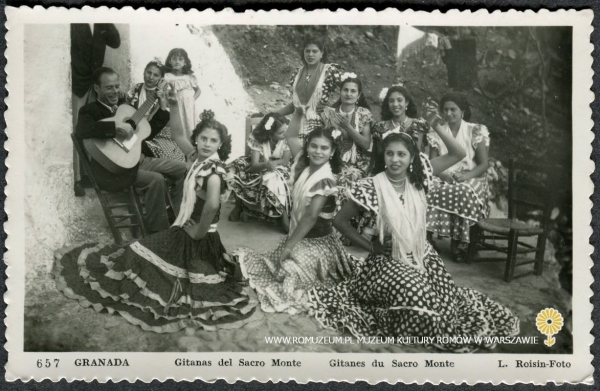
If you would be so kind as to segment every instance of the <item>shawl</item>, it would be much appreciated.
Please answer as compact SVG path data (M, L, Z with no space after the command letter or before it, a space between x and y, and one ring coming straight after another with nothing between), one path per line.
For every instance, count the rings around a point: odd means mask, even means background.
M427 206L425 193L416 189L414 185L407 179L404 196L404 203L401 202L385 172L381 172L373 177L374 186L379 202L379 212L377 216L377 226L379 233L379 240L383 244L386 231L392 233L392 257L420 271L425 271L423 261L426 245L426 214Z
M189 170L186 176L183 187L183 197L179 213L176 220L172 225L182 227L188 221L192 214L196 200L196 184L200 189L204 182L204 178L215 172L219 174L226 174L225 168L220 167L218 163L222 163L217 153L215 153L203 161L196 160ZM230 191L228 190L220 194L220 201L225 202L229 195Z
M294 185L292 196L293 202L290 224L289 235L291 235L304 215L306 209L310 204L312 200L309 193L312 188L319 182L325 179L329 179L335 181L329 162L327 162L318 169L313 174L309 176L310 166L305 168L298 178ZM331 191L332 195L335 191Z
M308 88L304 90L300 89L303 94L307 91L311 91L311 95L309 95L307 100L303 101L299 94L298 88L300 84L306 84L299 81L304 72L305 66L298 72L293 84L293 101L294 107L299 107L306 106L305 112L300 121L300 134L304 134L305 123L306 119L319 120L319 116L316 112L317 107L322 97L322 87L331 64L321 64L321 72L315 72L311 77L311 81L308 86L312 85L313 79L316 80L314 87L309 90Z
M310 75L310 79L306 81L308 69L306 65L301 68L299 75L295 83L294 90L298 96L301 104L306 105L313 94L321 77L325 68L325 64L319 63L315 69L314 73Z

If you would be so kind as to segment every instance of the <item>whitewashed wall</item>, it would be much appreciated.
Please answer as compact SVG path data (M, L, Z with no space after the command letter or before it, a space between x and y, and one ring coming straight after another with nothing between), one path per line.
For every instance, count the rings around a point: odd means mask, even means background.
M210 109L215 113L216 119L223 123L232 135L233 147L231 158L243 155L245 147L245 122L246 114L257 111L250 97L244 89L241 78L237 75L231 62L224 49L210 28L206 27L188 25L166 26L148 25L148 26L131 26L132 82L138 83L143 81L143 71L146 64L157 56L164 62L170 50L177 47L185 49L190 57L194 73L199 83L202 93L196 102L196 123L199 122L199 114L205 109Z

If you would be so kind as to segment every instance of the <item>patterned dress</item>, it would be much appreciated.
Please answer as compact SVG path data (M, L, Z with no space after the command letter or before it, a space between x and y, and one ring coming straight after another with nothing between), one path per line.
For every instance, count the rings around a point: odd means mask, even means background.
M367 151L360 147L348 136L342 140L342 159L344 163L342 170L337 176L337 184L339 188L347 188L357 180L366 177L370 161L370 151ZM350 115L350 123L353 128L357 129L361 135L365 127L373 122L371 111L363 107L357 107ZM335 115L339 110L327 106L322 113L321 118L325 127L329 127L333 126Z
M317 126L320 126L321 120L317 112L317 108L332 105L337 99L341 73L339 64L325 64L312 93L307 101L302 101L302 97L298 95L298 84L303 82L301 79L304 67L297 68L290 80L292 98L295 107L307 106L307 110L302 119L299 134L302 137L309 133Z
M99 311L106 309L109 313L117 313L133 324L138 325L145 330L159 333L176 332L186 327L210 330L240 327L246 323L258 303L249 288L238 283L240 273L235 273L235 265L223 246L216 228L219 217L217 213L207 234L201 240L194 240L181 228L176 226L134 242L126 246L89 244L82 245L57 258L53 272L57 286L67 297L78 300L81 305ZM225 176L225 165L219 161L207 166L190 180L203 183L195 191L206 190L207 181L202 179L214 174ZM191 216L195 221L199 221L205 202L197 196ZM222 194L229 190L223 180Z
M392 133L408 133L415 141L418 145L418 139L420 135L422 139L422 144L420 147L421 153L428 144L427 134L429 133L430 128L426 120L422 118L411 118L411 121L409 125L405 127L404 124L395 128L390 126L388 121L380 121L375 123L372 127L373 148L372 153L373 156L384 153L380 149L383 138ZM374 161L371 161L370 171L373 167Z
M284 213L289 213L291 206L291 193L288 183L290 176L290 166L278 166L274 171L254 172L247 171L251 165L251 156L242 156L231 163L230 168L233 174L232 189L237 197L242 201L243 212L254 217L265 218L280 218ZM260 153L260 163L270 159L281 159L284 153L290 150L285 140L280 140L273 150L269 142L260 145L251 134L247 143L251 151L256 151Z
M310 188L304 195L310 200L317 195L327 196L327 200L314 226L304 238L297 243L293 249L293 259L288 259L279 264L278 259L283 250L287 240L293 232L293 220L290 229L290 234L282 239L274 250L263 254L259 254L250 249L241 248L233 253L238 257L244 277L249 279L250 286L256 290L263 312L286 312L294 314L305 310L306 292L315 286L333 286L350 273L349 258L332 227L331 223L336 206L336 196L338 191L333 179L323 179ZM299 202L294 202L294 208L298 208Z
M489 188L485 172L482 176L459 183L447 183L435 177L434 185L427 197L428 202L427 225L427 230L461 242L469 242L469 235L470 227L489 215ZM468 154L464 159L445 171L450 173L470 171L477 165L474 160L477 147L482 141L489 148L489 132L485 126L463 121L456 138ZM429 141L431 148L437 149L441 156L446 153L447 149L437 134L429 134ZM451 132L447 126L446 131Z
M194 97L195 91L194 89L198 87L197 79L193 74L175 75L171 73L166 73L164 79L168 82L172 92L176 95L184 133L188 138L191 137L193 131L196 125L197 120L195 106L195 101Z
M393 337L436 337L431 347L449 351L466 352L477 349L477 343L463 344L436 339L442 337L510 336L519 334L519 319L513 316L510 310L473 289L456 286L452 278L445 268L442 260L432 247L426 242L423 263L424 271L388 256L371 254L364 260L352 256L353 272L352 277L333 287L316 287L309 292L308 302L311 312L324 327L340 331L347 330L356 337L380 336ZM361 225L358 230L364 234L376 232L379 203L372 178L366 178L357 182L350 190L350 198L361 210Z
M183 153L172 139L171 134L170 126L166 125L152 140L145 140L145 144L151 153L150 157L171 159L174 160L185 161L185 157ZM127 103L136 108L140 106L140 97L144 83L137 83L127 94ZM150 119L158 106L157 105L149 111L148 119Z

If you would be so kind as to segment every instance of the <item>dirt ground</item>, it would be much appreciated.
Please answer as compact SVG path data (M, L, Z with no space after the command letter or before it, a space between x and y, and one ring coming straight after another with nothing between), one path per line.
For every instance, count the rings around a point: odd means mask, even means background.
M26 292L24 346L24 351L184 351L240 351L245 352L268 351L335 352L424 352L429 350L421 346L351 344L317 345L301 345L267 344L265 336L338 336L337 332L323 329L317 322L306 314L291 315L285 314L265 314L258 308L252 322L237 330L222 330L215 332L190 329L171 334L160 334L146 332L117 315L110 315L106 312L98 313L64 297L55 287L54 281L48 273L28 282ZM553 307L565 314L570 310L563 303L569 299L559 287L557 279L558 266L552 257L547 257L543 276L528 276L506 284L503 280L504 263L457 264L449 260L449 249L445 241L437 241L446 266L458 285L471 287L480 291L510 308L521 321L521 336L539 336L538 345L499 345L493 350L483 349L479 352L550 353L567 352L571 351L571 336L566 327L556 336L557 344L551 350L543 345L543 337L534 327L535 316L542 308ZM244 223L230 223L226 218L233 207L232 201L223 206L223 219L219 224L219 231L226 248L231 251L241 246L247 246L260 251L266 251L274 247L283 235L277 226L254 220ZM72 228L80 233L73 244L95 241L110 242L111 238L105 222L98 218L98 229L86 230L78 224L89 226L90 222L79 222ZM99 203L92 201L96 197L89 190L84 203L92 208L99 208ZM355 247L348 249L356 255L363 256Z

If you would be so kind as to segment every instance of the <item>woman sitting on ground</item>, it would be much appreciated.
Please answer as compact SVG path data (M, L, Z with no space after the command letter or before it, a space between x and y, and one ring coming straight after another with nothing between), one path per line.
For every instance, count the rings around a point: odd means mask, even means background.
M334 176L341 168L340 150L337 141L339 131L329 128L315 128L307 137L301 154L297 155L292 170L294 185L292 196L293 205L289 233L279 244L276 249L265 254L258 254L249 249L242 248L236 252L244 276L249 279L250 286L256 290L263 310L267 312L282 312L295 313L304 310L305 293L314 286L332 286L350 274L348 257L331 225L338 192L335 182Z
M341 131L342 135L340 143L342 160L344 164L341 172L337 177L337 184L340 189L348 187L357 180L366 176L370 160L371 136L371 125L373 118L364 94L362 83L355 73L345 73L341 75L340 92L340 99L331 107L324 108L321 117L325 127L333 127Z
M280 219L283 229L287 232L289 225L289 212L291 207L290 190L288 183L290 176L289 164L292 155L285 139L285 133L287 129L285 118L277 114L270 113L265 116L255 128L249 138L247 143L252 155L240 157L230 164L233 175L232 188L236 198L236 205L229 216L229 221L239 221L240 217L245 220L247 216L271 219Z
M366 260L351 257L354 270L351 278L332 288L316 287L309 292L308 305L319 322L325 327L342 331L346 329L356 337L384 336L447 337L511 336L519 333L519 320L504 306L469 288L456 287L442 260L426 239L426 194L431 185L433 175L441 172L459 161L466 155L462 147L437 124L434 129L448 149L447 153L430 161L425 154L420 154L414 139L403 133L389 135L382 140L381 153L375 157L375 176L358 181L350 190L349 199L335 218L335 227L357 245L370 253ZM445 350L458 351L470 351L479 347L475 344L440 343L436 338L432 346ZM363 225L357 231L349 221L360 214Z
M488 129L483 125L468 122L471 114L469 104L464 94L453 92L443 95L439 106L445 122L444 131L452 136L466 152L465 158L447 169L439 173L428 196L427 230L440 236L451 238L451 249L454 260L460 262L465 259L470 238L469 234L471 225L476 224L478 220L488 217L489 211L489 190L486 174L488 167L488 150L490 142ZM447 149L439 136L434 134L429 136L429 142L431 146L430 153L431 158L445 154Z
M393 87L383 89L380 94L380 99L382 99L381 112L382 121L377 122L372 126L373 144L373 155L381 155L380 145L383 138L392 133L406 133L415 139L420 152L426 152L427 140L426 134L430 131L430 127L424 119L418 117L416 102L405 88L398 85L391 86ZM372 160L371 169L374 163Z
M176 332L185 328L202 328L209 330L239 328L247 322L258 303L250 294L249 288L241 284L239 270L223 246L217 228L221 203L225 201L229 193L224 162L231 151L231 140L225 127L213 118L212 112L204 112L193 133L191 143L197 148L185 179L183 200L179 214L172 227L125 246L88 244L76 248L57 259L54 271L57 287L69 298L78 300L82 306L91 307L98 311L105 309L146 330L159 333Z

